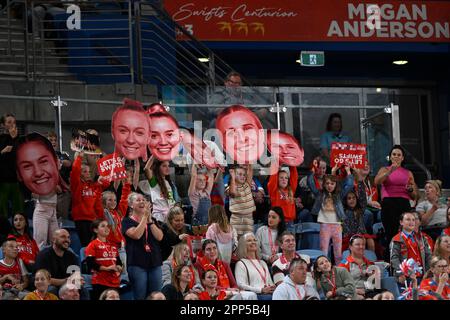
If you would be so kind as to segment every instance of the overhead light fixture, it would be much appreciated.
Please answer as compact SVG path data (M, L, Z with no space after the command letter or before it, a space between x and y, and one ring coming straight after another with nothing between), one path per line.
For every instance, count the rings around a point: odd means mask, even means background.
M202 57L197 59L199 60L199 61L203 63L206 63L210 61L209 58Z
M301 63L300 59L297 59L295 62L300 64Z
M379 93L383 90L380 88L376 88L376 92Z
M404 65L408 63L408 61L406 60L396 60L392 62L394 63L392 64L400 65Z

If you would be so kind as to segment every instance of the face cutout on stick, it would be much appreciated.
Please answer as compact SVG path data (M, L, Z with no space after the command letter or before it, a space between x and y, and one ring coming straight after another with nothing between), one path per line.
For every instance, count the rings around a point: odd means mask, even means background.
M280 165L283 164L295 167L299 166L303 163L304 159L304 151L300 146L297 140L291 135L287 133L281 132L275 133L271 133L275 130L270 130L272 131L268 131L267 138L267 145L268 149L275 158L278 159Z

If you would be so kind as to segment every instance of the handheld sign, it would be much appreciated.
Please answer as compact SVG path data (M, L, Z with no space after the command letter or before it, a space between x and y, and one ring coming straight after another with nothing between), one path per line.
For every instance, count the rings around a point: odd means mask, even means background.
M337 142L333 142L331 145L330 166L334 167L337 163L339 167L346 165L356 168L360 169L364 169L367 161L367 152L365 144L343 143Z
M106 156L98 160L97 163L98 171L101 176L108 176L110 179L110 181L114 181L123 179L127 177L126 169L124 161L121 157L118 157L115 153Z

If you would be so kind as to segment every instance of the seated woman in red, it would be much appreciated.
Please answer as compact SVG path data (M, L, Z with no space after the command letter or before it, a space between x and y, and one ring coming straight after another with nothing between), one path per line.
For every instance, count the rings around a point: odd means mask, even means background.
M219 276L215 268L211 268L206 270L202 275L202 284L205 290L198 294L199 300L224 300L229 299L233 296L233 292L228 290L220 289L218 286L218 280Z
M450 300L450 288L448 271L448 264L446 260L442 258L436 256L432 258L429 271L428 271L425 279L421 282L420 287L421 290L431 291L435 293L441 297L446 300Z
M30 234L29 230L28 221L26 217L23 213L15 213L13 220L13 225L12 232L10 236L15 238L17 243L18 251L18 258L23 261L28 271L33 271L36 257L39 252L39 249L36 242Z
M118 248L114 243L107 241L110 231L110 229L107 221L99 219L92 223L93 232L97 235L96 239L90 242L85 251L87 264L89 269L92 270L92 281L93 291L91 295L91 300L98 300L102 292L107 289L118 289L120 286L120 275L123 269L122 263L119 256Z

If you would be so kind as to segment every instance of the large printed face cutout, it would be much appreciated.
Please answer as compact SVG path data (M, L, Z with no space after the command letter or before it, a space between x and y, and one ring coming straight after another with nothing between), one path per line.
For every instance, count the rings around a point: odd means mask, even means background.
M152 154L158 159L162 161L170 161L179 153L179 145L181 141L181 137L180 130L176 121L170 114L162 112L158 112L150 115L150 131L149 148Z
M216 123L216 128L220 131L222 139L222 144L225 151L231 156L233 160L240 164L244 164L255 163L261 156L264 150L264 136L259 134L259 130L262 129L261 123L256 115L245 107L239 105L235 105L227 108L219 114Z
M288 166L292 166L296 167L301 165L304 160L304 152L295 138L291 135L283 132L279 132L278 134L268 134L267 141L267 145L268 149L275 158L279 160L279 164L285 164Z
M36 133L25 136L17 147L16 160L17 176L31 192L40 195L48 195L54 193L59 180L58 162L56 155L50 142L44 137Z
M149 119L143 108L136 101L124 101L124 105L118 108L113 115L112 120L112 129L111 127L112 136L115 141L115 151L129 160L134 160L140 157L146 159L147 155L147 150L146 150L149 138Z
M213 149L208 145L200 138L186 130L185 131L182 136L182 141L183 145L189 152L195 164L200 164L204 165L208 168L212 169L217 167L221 163L220 161L223 156L222 154L219 155L220 150Z

